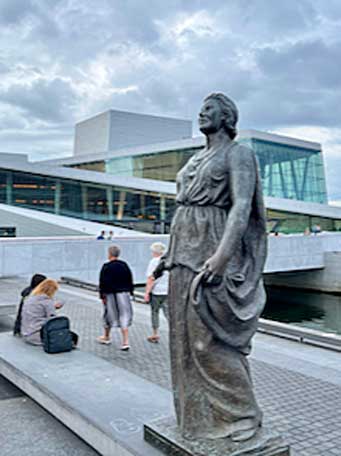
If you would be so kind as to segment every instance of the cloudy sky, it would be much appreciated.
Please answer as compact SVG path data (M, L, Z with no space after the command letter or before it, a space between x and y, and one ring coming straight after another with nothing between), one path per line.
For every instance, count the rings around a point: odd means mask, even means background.
M75 122L110 108L196 119L201 100L211 91L224 91L236 101L241 113L240 128L255 128L322 142L325 155L330 200L341 200L341 70L341 0L212 0L208 1L190 0L0 0L0 152L29 153L32 160L72 154L73 126Z

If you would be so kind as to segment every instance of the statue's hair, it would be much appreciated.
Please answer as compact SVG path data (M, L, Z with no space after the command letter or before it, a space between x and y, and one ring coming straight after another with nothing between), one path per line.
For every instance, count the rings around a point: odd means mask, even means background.
M228 134L232 140L237 136L237 132L236 125L238 121L238 111L237 107L233 101L223 93L212 93L204 99L204 103L205 102L211 99L215 100L218 102L223 113L226 117L225 118L224 127Z

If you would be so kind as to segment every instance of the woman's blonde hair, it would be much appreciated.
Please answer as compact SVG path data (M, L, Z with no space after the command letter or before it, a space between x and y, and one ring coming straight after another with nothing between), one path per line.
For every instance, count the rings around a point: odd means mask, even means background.
M45 279L36 287L34 289L31 294L34 295L46 295L50 298L52 298L56 292L58 290L59 286L56 280L50 279Z

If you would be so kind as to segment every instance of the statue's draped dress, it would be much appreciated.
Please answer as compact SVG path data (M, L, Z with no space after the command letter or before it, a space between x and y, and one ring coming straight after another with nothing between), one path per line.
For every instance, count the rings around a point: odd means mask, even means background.
M264 306L265 296L262 280L262 274L266 253L266 240L265 219L260 179L256 159L253 150L232 141L229 146L211 151L205 149L193 156L177 175L177 207L172 223L169 249L166 258L166 267L170 269L169 309L170 313L170 345L172 378L176 413L179 426L185 437L221 438L243 431L257 429L261 423L262 415L254 396L247 357L251 347L251 339L256 330L258 318ZM222 282L218 286L204 286L200 305L204 307L219 331L213 334L209 324L202 319L196 311L190 298L190 288L193 280L202 269L205 261L214 254L222 238L233 201L231 190L231 177L237 170L233 169L234 155L242 152L247 155L251 164L250 179L254 181L254 188L250 200L251 210L245 232L240 233L240 240L227 264Z

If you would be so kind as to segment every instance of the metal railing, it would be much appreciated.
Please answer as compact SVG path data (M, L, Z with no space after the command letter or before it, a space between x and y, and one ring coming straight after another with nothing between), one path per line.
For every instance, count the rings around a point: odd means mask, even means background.
M325 348L341 351L341 336L332 333L328 333L313 329L300 327L290 324L264 319L259 319L258 328L259 332L300 342Z

